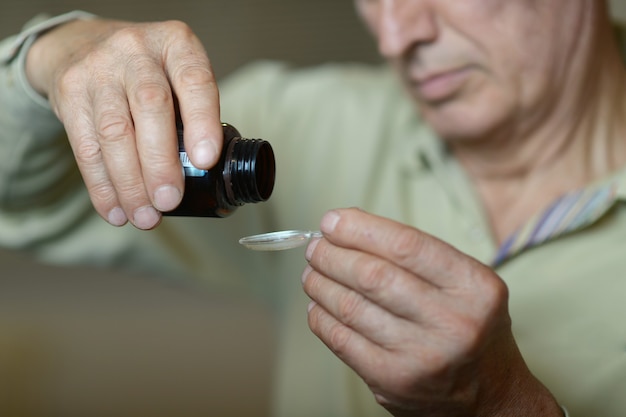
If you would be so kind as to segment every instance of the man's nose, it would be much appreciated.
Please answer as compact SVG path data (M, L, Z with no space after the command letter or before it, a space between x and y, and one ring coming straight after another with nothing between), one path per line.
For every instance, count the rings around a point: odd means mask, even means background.
M393 58L403 55L412 45L431 42L437 37L437 24L435 14L429 0L381 0L378 33L378 46L380 54L387 58Z

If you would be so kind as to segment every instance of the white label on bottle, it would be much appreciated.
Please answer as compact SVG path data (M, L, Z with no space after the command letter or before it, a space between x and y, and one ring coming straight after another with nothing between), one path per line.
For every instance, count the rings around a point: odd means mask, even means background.
M182 165L184 169L185 176L194 177L201 177L206 174L206 170L202 170L194 167L189 158L186 152L182 151L178 153Z

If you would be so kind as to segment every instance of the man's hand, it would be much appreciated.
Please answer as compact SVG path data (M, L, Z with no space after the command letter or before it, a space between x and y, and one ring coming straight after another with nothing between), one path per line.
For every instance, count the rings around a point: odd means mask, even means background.
M322 219L323 238L310 243L306 255L309 265L303 273L304 290L313 300L309 307L309 324L313 332L340 358L357 372L369 386L378 401L396 416L418 415L422 417L447 416L562 416L559 406L544 386L532 376L521 356L512 335L507 303L508 297L507 287L491 269L443 242L416 229L354 209L332 210Z
M173 209L180 203L185 185L178 154L175 118L175 100L179 103L181 117L185 128L185 146L193 163L199 168L208 169L217 162L222 143L222 128L220 123L218 90L209 60L201 43L187 25L177 21L138 24L101 20L77 20L58 27L40 37L33 45L27 57L26 73L33 87L48 98L56 114L63 123L94 206L101 216L114 225L123 225L129 220L139 229L151 229L160 222L160 212Z

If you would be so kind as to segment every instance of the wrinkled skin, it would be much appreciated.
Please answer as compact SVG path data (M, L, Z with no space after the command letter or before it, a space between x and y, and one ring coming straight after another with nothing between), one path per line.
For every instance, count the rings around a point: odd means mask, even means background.
M541 116L557 99L561 100L568 84L571 90L576 90L587 59L588 50L585 46L594 34L592 20L597 13L594 0L468 0L464 1L444 0L355 0L357 10L377 42L379 51L397 70L425 117L441 137L457 141L484 140L496 129L508 125L517 129L530 129L531 123L543 123Z
M182 120L185 126L185 145L195 166L206 169L214 165L218 158L222 143L222 132L219 113L219 94L209 60L201 43L186 24L176 21L140 24L97 20L72 22L50 32L34 44L27 61L27 73L34 88L47 96L55 112L64 125L94 206L100 215L113 225L121 226L129 220L139 229L151 229L160 222L160 212L175 209L182 199L184 181L178 155L174 110L174 94L178 99Z
M379 402L397 416L559 416L560 411L551 395L530 373L517 349L511 331L507 305L508 295L506 286L492 270L443 242L416 229L354 209L345 209L328 212L320 224L325 237L310 243L306 253L309 264L303 274L303 288L313 301L309 307L309 324L313 332L339 357L357 372L369 386Z

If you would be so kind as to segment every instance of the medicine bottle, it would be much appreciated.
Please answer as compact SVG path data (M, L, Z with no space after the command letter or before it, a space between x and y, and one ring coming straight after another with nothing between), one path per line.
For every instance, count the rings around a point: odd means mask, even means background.
M177 128L180 159L184 170L185 180L185 188L181 204L173 211L162 213L167 216L222 217L226 217L233 213L238 207L248 203L256 203L268 200L273 191L275 179L275 162L273 150L269 142L259 139L252 139L242 138L238 130L230 124L222 123L224 138L222 154L217 164L209 170L202 170L194 167L188 157L183 144L183 129L180 123Z

